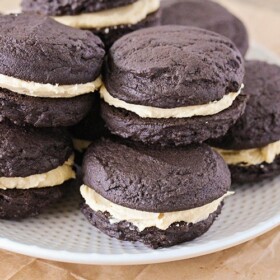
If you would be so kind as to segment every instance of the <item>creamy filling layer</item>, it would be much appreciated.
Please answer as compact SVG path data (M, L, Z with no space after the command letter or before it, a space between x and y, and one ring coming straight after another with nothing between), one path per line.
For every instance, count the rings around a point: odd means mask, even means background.
M218 113L230 107L234 101L241 92L243 85L241 87L238 92L226 94L221 100L211 102L207 104L190 106L179 107L173 108L162 108L147 106L131 104L124 101L116 98L111 95L107 90L105 86L103 85L100 90L100 95L103 100L111 106L113 106L117 108L121 108L134 113L143 118L185 118L197 116L202 116L213 115Z
M76 28L93 28L97 29L115 26L122 25L132 25L137 23L143 20L150 14L158 10L160 6L160 0L139 0L127 6L125 6L91 13L87 13L78 15L66 16L60 16L54 17L55 20L63 24Z
M75 173L73 169L74 161L74 156L71 156L64 164L56 168L45 173L32 175L27 177L0 177L0 189L28 189L37 188L52 187L60 185L65 182L71 179L75 179Z
M93 211L109 212L111 216L110 221L111 224L120 222L125 220L131 223L139 229L139 231L143 231L146 228L154 226L160 229L164 230L168 228L171 224L182 221L188 223L197 223L208 218L210 214L216 211L224 198L234 193L232 192L228 192L224 195L218 199L210 203L200 207L183 211L172 212L162 213L158 213L146 212L128 208L115 204L104 198L92 189L85 185L82 185L80 190L82 196L85 200L85 202Z
M0 74L0 87L14 92L20 94L34 97L49 98L70 98L82 95L93 92L97 90L101 87L102 83L101 77L98 77L95 81L83 84L76 84L72 85L46 84L38 83L30 81L26 81L16 78Z
M74 149L82 153L83 152L89 147L92 142L92 141L85 140L74 138L72 139L73 143Z
M240 150L229 150L221 149L213 147L224 159L227 164L232 165L242 165L246 166L253 165L257 165L265 162L266 163L272 163L274 160L276 156L280 154L280 141L276 141L278 142L271 143L265 146L260 148Z

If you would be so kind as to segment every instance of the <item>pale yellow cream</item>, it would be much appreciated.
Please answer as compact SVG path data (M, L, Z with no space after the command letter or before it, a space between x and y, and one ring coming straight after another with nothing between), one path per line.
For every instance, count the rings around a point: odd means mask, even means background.
M274 160L276 156L280 154L280 141L277 141L261 148L250 149L240 150L226 150L213 147L224 159L227 164L234 165L242 165L246 166L251 165L257 165L265 162L266 163L272 163Z
M223 196L216 200L210 203L200 207L183 211L172 212L162 213L158 213L146 212L132 209L115 204L104 198L92 189L85 185L82 185L80 190L81 194L85 201L88 206L95 211L108 212L111 214L110 223L116 223L125 220L133 224L141 231L148 227L154 226L158 228L163 230L167 229L170 225L174 223L183 221L187 223L196 223L203 220L207 219L210 214L216 211L224 198L234 193L232 192L228 192Z
M132 25L137 23L143 20L150 14L158 10L160 5L160 0L139 0L127 6L125 6L91 13L87 13L78 15L64 16L60 16L54 17L55 20L63 24L76 28L95 28L97 29L121 25Z
M46 173L32 175L27 177L0 177L0 189L27 189L38 188L51 187L60 185L70 179L75 179L75 173L72 168L74 163L74 156L71 156L64 164Z
M226 95L220 100L201 105L188 106L172 108L162 108L147 106L131 104L116 98L110 95L105 86L103 85L100 90L100 95L103 100L108 104L117 108L121 108L134 113L143 118L185 118L197 116L202 116L213 115L218 113L230 107L234 101L241 92L243 85L238 92L234 93L230 93Z
M74 138L72 139L73 143L74 149L82 153L83 152L89 147L92 142L87 140L77 139L78 138Z
M101 87L102 83L101 77L98 77L95 81L83 84L68 85L64 85L54 84L56 85L38 83L30 81L26 81L16 78L0 74L0 88L4 88L17 93L20 94L34 97L51 98L70 98L74 97L93 92L97 90Z

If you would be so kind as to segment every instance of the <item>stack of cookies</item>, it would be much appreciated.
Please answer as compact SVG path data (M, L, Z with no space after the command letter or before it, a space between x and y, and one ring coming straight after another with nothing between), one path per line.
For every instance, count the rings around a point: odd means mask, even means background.
M0 16L0 40L1 46L0 55L1 59L0 70L0 125L1 129L0 142L0 212L0 218L18 219L37 214L61 197L76 174L73 170L74 158L71 138L63 127L74 125L84 118L91 108L94 100L94 93L101 85L100 73L104 55L103 43L92 32L77 30L63 25L45 16L21 14L15 15Z
M32 0L21 0L22 13L33 13L52 17L57 21L71 27L89 30L101 38L107 50L118 39L124 35L136 30L147 27L155 26L160 24L160 0L119 0L93 1L89 0L81 1L74 0L62 1L55 0L55 1L42 0L38 1ZM81 121L70 129L76 154L76 163L81 164L83 154L91 142L109 134L108 130L105 128L104 123L100 116L99 100L99 96L95 95L91 109L86 118ZM81 113L89 111L82 108L76 108ZM88 106L92 103L87 102Z
M0 16L1 63L0 68L0 184L0 218L17 219L37 214L56 200L60 199L75 176L73 169L74 160L72 142L65 128L72 133L74 146L79 153L79 163L83 162L83 184L80 189L83 199L82 212L90 223L111 237L129 241L139 241L153 248L167 247L197 238L208 230L222 210L224 199L231 194L231 182L253 182L279 174L280 152L279 67L258 61L244 61L243 57L248 49L248 35L242 22L218 4L203 0L177 0L166 2L163 9L162 26L149 27L160 24L159 0L75 1L22 0L23 15Z
M279 66L259 61L246 61L245 73L245 87L244 92L248 98L247 106L244 114L228 132L225 136L209 142L222 156L228 164L231 171L232 182L241 183L256 182L260 180L280 174L279 161L280 147L278 142L280 138L280 123L278 122L279 114L279 88L280 70ZM239 19L217 3L205 0L167 0L163 1L162 16L162 25L174 25L194 26L210 30L223 35L231 39L244 57L248 48L248 35L245 26Z
M101 115L108 129L115 136L110 139L102 139L93 143L86 152L83 164L84 184L81 188L81 194L85 201L82 210L89 222L108 235L122 240L140 241L154 248L170 246L196 238L207 231L221 211L224 198L230 194L231 176L226 163L218 154L203 142L211 138L218 138L225 134L244 112L247 98L242 94L244 71L243 56L230 40L213 32L193 27L175 26L150 27L121 37L108 52L104 67L103 84L100 90L101 104Z

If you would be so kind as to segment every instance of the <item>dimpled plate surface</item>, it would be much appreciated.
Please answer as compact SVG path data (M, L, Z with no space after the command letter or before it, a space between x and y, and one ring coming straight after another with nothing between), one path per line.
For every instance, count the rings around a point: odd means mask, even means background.
M207 233L193 241L165 249L152 250L141 244L125 242L110 238L93 227L89 224L79 210L79 204L81 199L77 190L73 190L60 202L39 216L19 222L0 220L0 248L35 257L67 262L91 264L137 264L154 263L184 259L207 254L237 245L269 231L280 224L280 176L271 180L267 180L260 183L237 188L234 195L226 199L222 213ZM254 44L248 55L249 58L256 58L279 63L277 56L261 47Z

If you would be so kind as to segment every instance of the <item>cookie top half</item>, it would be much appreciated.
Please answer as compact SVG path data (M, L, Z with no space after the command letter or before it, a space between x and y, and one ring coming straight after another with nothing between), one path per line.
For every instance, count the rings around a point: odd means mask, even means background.
M16 78L27 81L31 81L39 83L62 84L60 85L80 84L94 81L100 75L100 71L105 53L103 49L103 44L99 38L90 32L75 29L62 25L47 17L38 15L18 14L20 15L12 15L0 16L0 46L0 58L1 62L0 67L0 74Z
M242 54L244 56L249 46L248 34L245 26L239 19L225 8L219 4L211 1L205 0L169 0L164 3L165 4L162 10L162 25L176 25L193 26L213 31L225 36L232 40L236 45Z
M31 127L22 127L16 126L8 122L1 122L0 125L0 177L26 177L31 175L44 173L56 168L66 162L73 153L72 142L70 137L63 129L43 128L39 129Z
M242 85L244 73L243 59L235 45L227 38L213 32L193 27L177 26L161 26L140 30L124 36L113 45L109 52L106 63L106 71L104 71L104 81L107 91L114 97L129 103L155 107L166 108L204 104L221 99L228 93L238 91Z
M138 0L65 0L67 1L55 0L50 1L48 0L22 0L21 6L24 12L38 12L39 14L50 15L57 15L55 16L64 15L74 15L84 13L88 13L100 11L114 8L131 4Z
M228 190L230 186L230 174L228 168L222 158L208 146L204 144L185 147L167 148L155 148L145 147L139 144L126 144L110 140L103 139L91 145L86 153L83 165L84 183L105 198L114 203L119 205L138 210L152 212L168 212L185 210L202 206L215 200L223 196Z
M245 64L246 73L244 82L245 86L244 91L249 97L245 111L242 117L237 122L228 132L225 136L214 142L215 146L227 149L248 149L261 147L280 140L280 67L266 62L253 60L254 61L247 61Z

